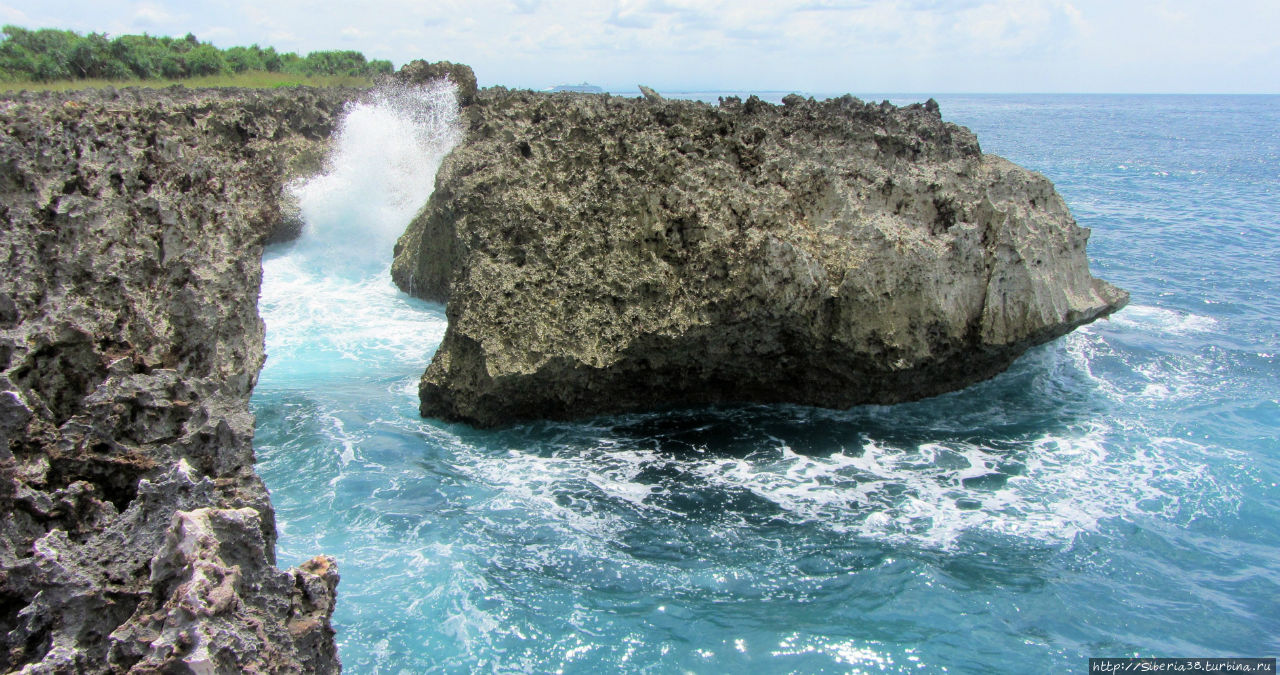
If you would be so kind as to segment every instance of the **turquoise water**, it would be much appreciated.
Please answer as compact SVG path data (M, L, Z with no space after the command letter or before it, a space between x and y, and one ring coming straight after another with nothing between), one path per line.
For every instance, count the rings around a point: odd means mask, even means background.
M1280 415L1280 97L938 96L945 118L975 129L985 149L1047 174L1093 236L1089 247L1094 273L1132 291L1130 308L1029 353L1001 377L960 392L913 404L834 411L788 406L695 409L481 431L417 417L416 382L446 328L443 308L396 293L387 278L390 244L426 195L438 158L456 138L445 97L438 91L423 101L364 107L349 122L331 175L300 189L310 229L303 241L268 251L262 300L270 356L254 395L259 466L278 511L282 565L325 552L339 559L342 578L335 621L344 665L349 673L450 672L1084 672L1088 655L1273 656L1280 652Z

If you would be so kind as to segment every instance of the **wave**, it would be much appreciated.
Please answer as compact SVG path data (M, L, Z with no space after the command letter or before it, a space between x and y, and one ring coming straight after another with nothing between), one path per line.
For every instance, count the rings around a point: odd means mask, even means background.
M1210 317L1182 311L1142 305L1131 305L1110 317L1110 322L1117 328L1124 330L1137 330L1178 336L1209 332L1218 328L1218 321Z
M357 376L369 377L399 372L405 362L424 365L442 338L447 324L440 307L409 298L395 290L388 275L393 243L431 194L437 169L448 151L461 139L460 114L453 85L443 82L421 87L387 85L374 90L367 99L349 106L336 133L334 148L324 172L291 187L307 224L298 240L269 249L263 260L263 286L258 308L267 325L267 361L259 380L259 388L300 388Z
M1133 446L1125 433L1101 422L1084 429L1024 439L1011 450L961 442L931 443L903 447L868 439L863 445L823 455L799 454L783 442L742 456L679 457L663 451L629 449L605 438L594 448L512 449L496 454L483 448L460 446L455 450L458 469L495 492L485 509L534 511L567 533L585 535L583 542L608 542L630 527L661 531L678 522L692 520L725 531L752 525L758 516L873 541L948 551L974 535L1006 537L1053 546L1069 544L1081 533L1097 531L1101 522L1138 513L1177 522L1238 500L1230 486L1219 484L1208 470L1204 448L1180 439L1151 438ZM705 511L687 497L691 492L715 496L750 494L754 499L709 498L722 510Z

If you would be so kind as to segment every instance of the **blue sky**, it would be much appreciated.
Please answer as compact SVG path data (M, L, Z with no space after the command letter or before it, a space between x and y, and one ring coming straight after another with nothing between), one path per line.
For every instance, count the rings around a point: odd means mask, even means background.
M302 53L318 49L353 49L400 64L415 57L472 64L481 84L541 88L561 83L587 81L620 90L642 82L663 90L756 89L820 92L1113 92L1280 93L1280 0L779 0L772 2L701 0L619 0L611 2L572 0L360 0L336 4L295 0L221 0L210 2L78 0L0 1L0 21L30 27L60 27L82 31L182 35L188 32L222 47L254 43Z

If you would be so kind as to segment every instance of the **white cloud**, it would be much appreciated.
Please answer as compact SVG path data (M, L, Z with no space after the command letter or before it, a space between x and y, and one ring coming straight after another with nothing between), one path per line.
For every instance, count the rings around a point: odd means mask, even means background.
M236 31L226 26L214 26L201 29L198 36L202 41L206 41L218 43L229 44L234 43L237 35Z
M1092 27L1086 19L1083 13L1072 4L1068 2L1063 5L1062 10L1070 22L1074 30L1081 35L1088 36L1092 35L1093 31Z
M968 9L958 16L959 32L968 42L962 46L982 52L1020 54L1049 42L1057 42L1055 32L1059 27L1054 20L1054 7L1046 6L1052 3L1017 0L1003 0Z
M21 10L0 3L0 19L5 24L10 24L28 27L32 27L31 22L27 14Z
M534 87L586 79L606 85L625 86L641 81L660 87L798 88L813 91L923 90L934 91L1087 90L1142 91L1166 89L1280 91L1280 4L1270 0L1243 0L1211 6L1198 0L783 0L768 3L737 0L434 0L379 0L318 6L308 0L222 0L216 3L185 3L178 0L58 0L40 8L0 6L5 21L31 27L56 26L83 31L193 33L222 45L257 43L290 52L351 47L401 63L415 58L446 59L473 65L481 82Z
M151 2L136 3L133 14L133 21L140 25L166 26L171 24L175 20L175 15L162 6Z
M615 10L607 20L608 24L624 28L650 28L655 24L655 20L646 13L632 10Z

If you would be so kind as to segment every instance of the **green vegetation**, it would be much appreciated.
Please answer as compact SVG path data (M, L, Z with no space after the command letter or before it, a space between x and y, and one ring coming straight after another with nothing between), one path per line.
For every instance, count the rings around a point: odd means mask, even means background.
M341 75L311 76L259 71L246 71L242 73L174 79L130 80L106 79L59 80L51 82L0 81L0 92L21 90L36 91L61 91L108 87L128 87L163 88L176 85L191 88L212 88L229 87L252 88L275 88L295 86L330 87L369 87L374 83L373 78Z
M42 83L34 88L79 88L96 84L121 84L163 86L178 83L193 86L239 86L266 87L295 85L367 84L375 76L393 72L390 60L367 60L360 51L314 51L303 57L291 52L279 53L273 47L239 46L222 50L189 34L182 38L127 35L110 39L104 34L81 35L72 31L53 29L30 30L6 24L0 32L0 88L32 88L29 83Z

